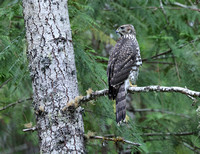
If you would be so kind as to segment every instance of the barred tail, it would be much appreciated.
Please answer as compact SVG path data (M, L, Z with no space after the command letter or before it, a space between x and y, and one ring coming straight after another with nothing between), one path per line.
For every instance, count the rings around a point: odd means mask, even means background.
M126 114L126 97L125 84L123 83L120 87L118 93L117 92L116 103L116 122L119 123L121 121L125 120Z

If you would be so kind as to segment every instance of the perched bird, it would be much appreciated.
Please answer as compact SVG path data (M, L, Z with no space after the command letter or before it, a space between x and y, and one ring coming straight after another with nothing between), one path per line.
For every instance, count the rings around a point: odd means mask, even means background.
M138 76L139 68L142 64L141 56L140 55L140 51L138 43L136 39L136 33L133 25L127 24L119 27L116 31L120 36L120 37L110 54L107 70L109 89L109 99L117 100L116 101L116 122L119 123L122 121L125 121L126 113L126 100L127 88L134 85Z

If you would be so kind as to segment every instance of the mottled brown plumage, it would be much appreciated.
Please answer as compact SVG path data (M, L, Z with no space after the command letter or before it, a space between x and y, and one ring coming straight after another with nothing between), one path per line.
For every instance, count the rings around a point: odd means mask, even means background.
M116 100L116 119L117 123L123 120L125 120L126 114L126 93L127 83L129 83L129 80L134 84L137 78L139 67L142 63L140 55L140 52L138 43L136 39L136 35L134 27L132 25L126 24L128 25L123 25L118 28L116 32L119 33L120 37L115 46L111 52L109 59L107 71L109 87L109 98L112 99Z

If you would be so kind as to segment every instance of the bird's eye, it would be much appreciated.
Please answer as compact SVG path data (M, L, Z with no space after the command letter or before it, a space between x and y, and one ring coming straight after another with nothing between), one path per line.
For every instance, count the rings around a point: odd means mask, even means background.
M122 31L124 28L125 27L121 27Z

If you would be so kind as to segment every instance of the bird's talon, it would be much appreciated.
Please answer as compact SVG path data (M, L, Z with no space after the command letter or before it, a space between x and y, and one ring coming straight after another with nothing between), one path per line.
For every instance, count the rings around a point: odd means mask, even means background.
M137 85L134 85L130 82L132 81L129 81L130 85L130 87L137 87Z

